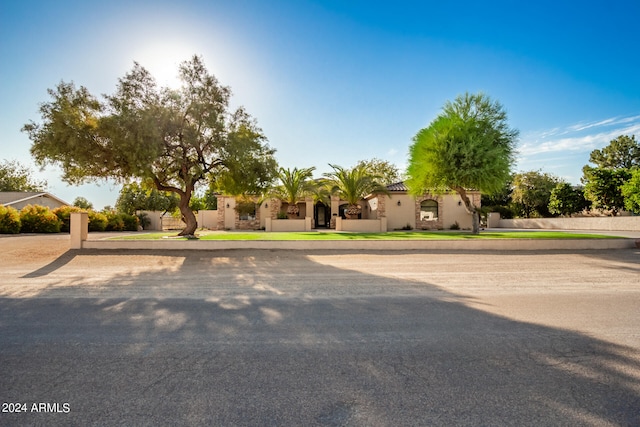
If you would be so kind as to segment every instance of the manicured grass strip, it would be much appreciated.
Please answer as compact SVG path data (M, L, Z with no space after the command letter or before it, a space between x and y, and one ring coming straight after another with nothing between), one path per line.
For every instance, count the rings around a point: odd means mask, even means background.
M475 235L468 232L453 232L440 231L436 232L397 232L375 233L350 233L328 232L206 232L196 233L200 240L324 240L453 240L476 239L603 239L620 238L620 237L595 234L577 233L554 231L525 231L485 232ZM156 240L165 239L186 240L186 238L176 238L177 232L171 233L149 233L113 238L117 240Z

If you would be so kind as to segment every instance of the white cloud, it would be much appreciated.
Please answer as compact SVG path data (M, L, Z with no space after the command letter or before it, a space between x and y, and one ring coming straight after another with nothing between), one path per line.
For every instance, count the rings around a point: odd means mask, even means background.
M571 125L564 128L558 128L530 133L524 136L518 150L520 156L531 156L543 153L558 152L585 152L606 146L612 140L621 135L632 135L640 132L640 116L631 116L629 117L618 117L601 120L596 122Z

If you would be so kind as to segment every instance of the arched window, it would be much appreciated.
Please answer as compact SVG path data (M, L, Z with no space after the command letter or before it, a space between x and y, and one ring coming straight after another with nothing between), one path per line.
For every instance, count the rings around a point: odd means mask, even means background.
M421 202L420 209L420 220L425 221L438 220L438 202L434 200L426 200Z

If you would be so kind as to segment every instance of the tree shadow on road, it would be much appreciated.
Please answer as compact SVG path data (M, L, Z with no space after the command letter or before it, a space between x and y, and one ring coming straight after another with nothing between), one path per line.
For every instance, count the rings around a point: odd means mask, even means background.
M164 253L159 265L148 269L114 268L114 273L83 298L60 298L60 287L44 289L37 299L0 299L0 376L3 380L1 400L69 401L71 414L7 414L8 422L65 420L73 424L366 425L640 425L640 360L637 347L628 347L568 330L514 320L469 307L474 298L452 293L429 282L427 268L422 282L373 274L337 262L336 254L280 251L195 251L187 253ZM90 265L105 253L68 253L31 277L50 276L57 284L75 263ZM159 254L131 251L115 256L153 258ZM149 298L129 297L128 288L147 289ZM188 293L200 287L200 297ZM83 277L74 277L76 287Z

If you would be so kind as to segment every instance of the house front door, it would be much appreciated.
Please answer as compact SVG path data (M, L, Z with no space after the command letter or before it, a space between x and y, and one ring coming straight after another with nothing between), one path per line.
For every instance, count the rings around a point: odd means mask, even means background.
M329 208L319 201L315 206L315 219L314 217L316 228L327 228L330 216Z

